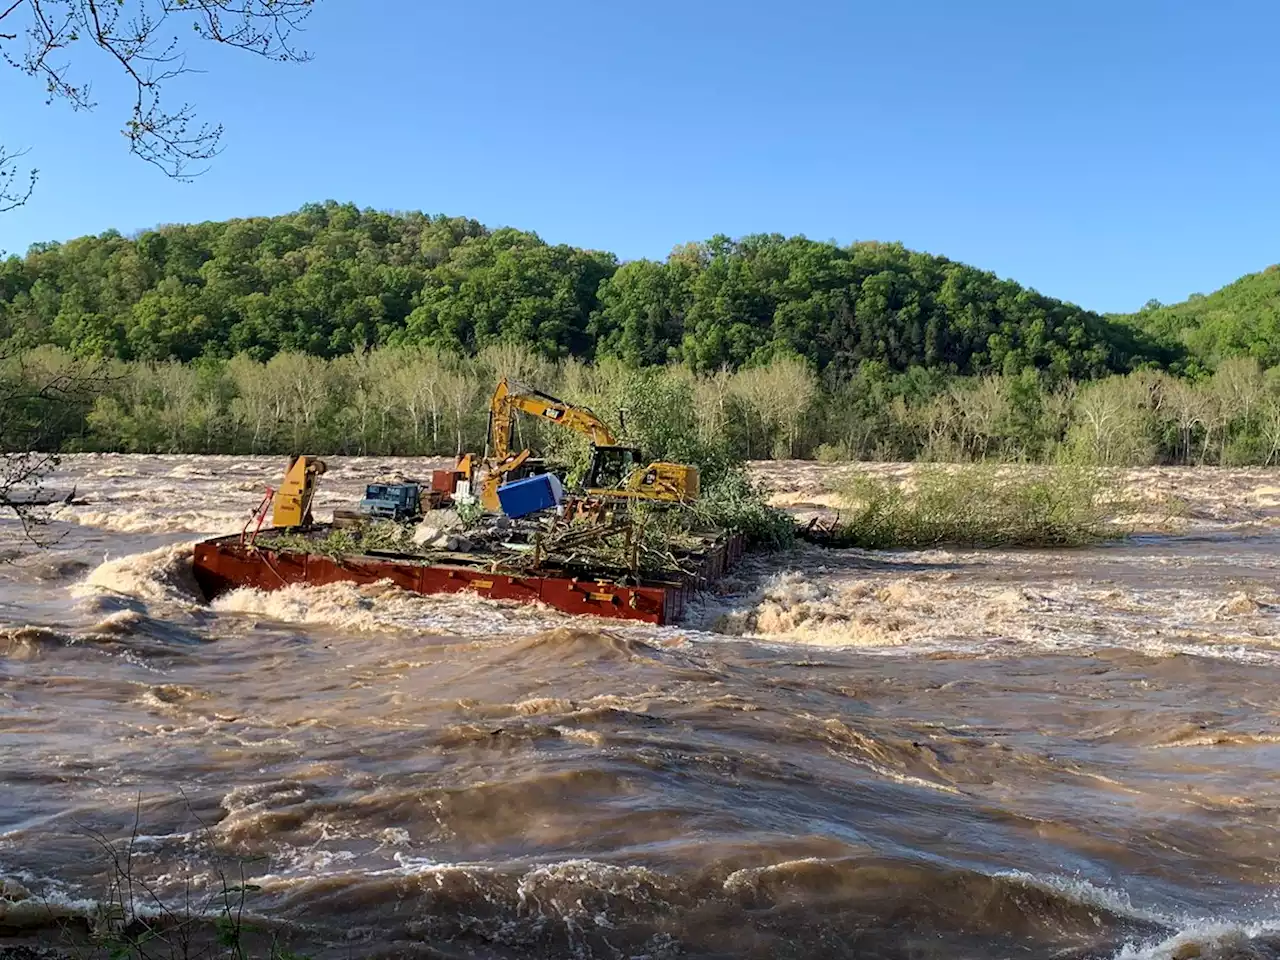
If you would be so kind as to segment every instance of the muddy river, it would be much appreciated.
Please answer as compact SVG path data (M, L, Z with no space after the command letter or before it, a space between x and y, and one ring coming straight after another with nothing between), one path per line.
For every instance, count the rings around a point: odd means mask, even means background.
M55 481L86 500L59 514L56 545L0 564L0 956L18 946L83 943L113 895L140 916L186 915L211 926L229 898L253 923L252 950L271 937L310 957L801 958L1280 958L1280 476L1270 471L1140 471L1125 477L1136 489L1178 496L1185 505L1179 529L1090 550L872 552L807 549L751 559L676 628L573 620L540 608L343 585L233 594L207 605L190 580L191 543L207 534L235 531L283 466L279 458L88 456L67 459ZM782 503L801 511L831 505L830 486L852 468L781 462L757 467ZM427 469L422 461L330 460L316 514L350 503L373 474ZM910 467L860 468L905 477Z

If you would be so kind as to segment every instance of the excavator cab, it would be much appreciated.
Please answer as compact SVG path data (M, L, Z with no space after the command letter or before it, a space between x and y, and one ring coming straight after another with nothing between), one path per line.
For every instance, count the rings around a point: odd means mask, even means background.
M644 462L638 448L615 445L596 445L593 450L593 457L586 479L586 491L590 496L610 498L620 497L650 501L673 502L694 500L699 496L699 472L696 466L667 462Z
M640 460L640 452L637 448L615 445L594 447L585 485L588 490L606 489L615 490L625 488Z

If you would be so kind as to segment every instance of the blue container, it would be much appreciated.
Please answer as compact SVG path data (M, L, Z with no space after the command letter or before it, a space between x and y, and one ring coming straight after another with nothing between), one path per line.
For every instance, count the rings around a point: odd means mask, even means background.
M542 474L502 485L498 489L498 499L504 514L512 518L517 518L557 507L563 500L563 488L557 476L550 474Z

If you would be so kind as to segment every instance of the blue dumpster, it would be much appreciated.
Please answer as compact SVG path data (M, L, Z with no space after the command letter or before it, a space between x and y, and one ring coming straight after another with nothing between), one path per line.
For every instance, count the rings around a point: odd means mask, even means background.
M552 474L542 474L501 485L498 490L498 499L504 514L512 518L517 518L557 507L563 501L563 488L558 477Z

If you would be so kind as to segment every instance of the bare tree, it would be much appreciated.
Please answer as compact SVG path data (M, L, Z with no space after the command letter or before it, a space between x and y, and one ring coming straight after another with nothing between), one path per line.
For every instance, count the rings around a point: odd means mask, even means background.
M479 429L470 430L472 420L478 423L477 414L483 407L483 399L489 386L480 382L470 361L460 361L455 369L446 371L441 380L442 392L449 400L449 413L452 419L452 427L456 440L454 455L461 456L467 448L468 436L479 437Z
M732 412L732 373L726 365L712 373L697 377L693 384L695 415L700 439L711 442L724 436L730 425Z
M194 33L203 41L244 50L275 61L296 62L308 60L310 55L295 46L292 40L316 0L0 0L0 55L7 64L43 83L48 102L63 100L79 111L95 107L91 85L80 81L75 56L83 50L103 56L116 65L132 88L132 110L122 129L132 152L176 179L191 176L189 165L210 159L219 152L223 126L199 121L191 104L170 105L165 98L167 83L191 71L178 33ZM24 178L14 162L20 154L0 150L0 211L26 201L36 173Z
M1238 422L1247 428L1252 422L1257 408L1265 393L1265 383L1262 367L1254 357L1234 357L1223 361L1218 367L1209 383L1209 390L1219 398L1228 423Z
M1006 379L1000 376L985 376L965 389L953 388L952 393L960 413L961 443L971 459L978 461L985 460L993 451L993 445L998 442L1000 428L1009 415L1008 385Z
M264 375L273 388L278 421L288 425L291 432L291 451L304 452L313 447L319 440L317 427L320 415L329 397L332 373L326 361L314 356L292 352L281 352L272 357L265 366Z
M1268 452L1265 465L1272 466L1280 455L1280 398L1272 393L1266 393L1260 405L1260 432Z
M1071 416L1079 386L1073 381L1068 381L1043 395L1043 414L1046 431L1050 439L1050 446L1056 446L1063 441L1071 425Z
M732 377L730 388L732 398L736 401L742 413L747 457L768 458L773 436L777 432L779 417L775 402L777 385L763 366L738 370ZM753 446L753 437L758 434L761 442Z
M416 453L429 452L438 453L441 422L444 400L441 388L442 379L446 373L444 361L436 350L427 346L401 349L395 356L398 366L386 386L397 395L409 422L409 447Z
M523 344L502 342L487 345L478 352L477 361L479 367L489 372L495 380L505 378L539 389L546 389L555 376L555 366Z
M1212 398L1188 381L1171 377L1162 387L1163 405L1169 420L1177 429L1179 458L1183 464L1190 465L1192 461L1194 440L1199 431L1206 429L1211 412Z
M38 171L32 170L24 176L20 170L17 162L27 151L11 152L0 144L0 213L8 212L26 203L33 191Z
M727 382L730 400L736 400L745 420L748 455L794 457L817 396L817 381L806 362L797 357L776 357L766 366L744 369L732 375ZM753 449L751 443L753 428L758 428L762 442Z
M1146 465L1154 462L1156 448L1149 435L1153 417L1151 410L1153 392L1149 383L1136 373L1092 382L1078 391L1074 408L1074 422L1067 437L1078 455L1095 464L1123 466Z
M230 405L229 412L235 427L248 437L251 451L256 454L271 444L276 424L273 405L273 386L266 378L263 364L240 353L229 361L226 368L227 375L235 389L235 396Z
M923 434L924 440L922 453L923 459L934 461L949 461L963 459L965 453L963 443L965 416L955 392L947 392L935 396L926 403L910 412L911 426Z
M107 377L102 365L87 366L68 359L65 363L39 364L26 358L0 353L0 452L0 519L17 519L21 538L32 544L43 545L50 539L42 533L49 520L49 508L61 500L64 494L55 494L44 485L48 475L58 464L57 449L68 418L88 404Z

